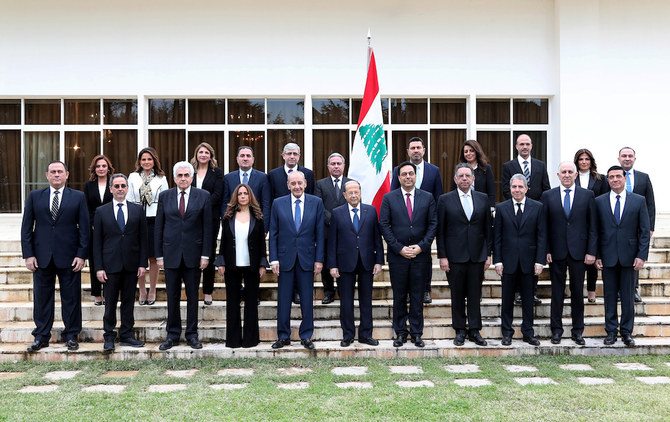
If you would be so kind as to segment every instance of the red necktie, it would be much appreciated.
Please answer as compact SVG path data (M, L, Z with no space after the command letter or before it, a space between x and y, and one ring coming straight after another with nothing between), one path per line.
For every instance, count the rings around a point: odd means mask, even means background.
M185 211L185 193L184 191L180 191L181 195L179 205L179 211L182 218L184 217Z
M412 204L410 198L410 193L406 193L407 199L406 203L409 217L410 221L412 220Z

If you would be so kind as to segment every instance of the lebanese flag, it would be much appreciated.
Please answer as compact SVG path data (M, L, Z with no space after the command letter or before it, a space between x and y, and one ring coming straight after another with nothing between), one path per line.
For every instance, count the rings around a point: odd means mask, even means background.
M351 156L348 177L358 181L361 185L362 195L361 202L375 206L379 215L383 195L390 191L390 175L391 167L383 127L383 119L375 59L372 49L369 49L370 57L364 94Z

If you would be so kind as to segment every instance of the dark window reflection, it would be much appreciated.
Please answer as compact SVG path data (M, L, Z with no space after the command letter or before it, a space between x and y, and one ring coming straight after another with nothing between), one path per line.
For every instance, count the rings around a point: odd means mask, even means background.
M100 102L99 98L94 100L65 100L65 124L73 124L77 125L90 124L100 124Z
M265 99L229 99L228 102L228 120L229 124L243 124L247 123L252 124L265 124Z
M431 141L430 156L427 152L426 157L429 156L429 162L439 167L442 179L443 187L443 192L448 192L450 189L454 168L460 161L460 154L466 134L466 129L440 129L438 130L431 130Z
M184 124L185 120L185 99L149 99L149 124Z
M512 158L510 155L510 132L506 131L478 131L476 140L480 143L484 152L487 156L490 164L493 170L496 188L496 203L503 201L502 190L502 164L508 161Z
M394 124L416 124L427 123L427 99L400 99L396 98L391 100L391 122Z
M409 157L407 153L407 147L409 139L413 137L419 137L423 139L426 150L424 157L424 159L428 159L430 153L428 143L428 135L427 131L393 131L393 155L392 159L394 167L403 162L409 160Z
M510 103L509 99L479 99L476 104L477 110L477 124L510 124Z
M174 187L172 169L174 164L180 161L188 160L185 153L185 130L149 130L149 146L155 148L158 154L161 166L165 172L170 187Z
M313 124L349 124L349 99L313 99L312 103L313 115Z
M263 131L231 131L229 134L229 149L228 153L229 167L229 171L233 171L238 169L237 160L236 162L237 151L240 146L249 146L253 149L255 161L253 167L254 169L265 172L270 170L265 168L265 135Z
M103 101L104 121L105 124L137 124L138 121L137 116L137 99L112 99Z
M50 99L46 100L25 100L25 124L61 124L61 117L60 100L56 99L53 100Z
M349 162L349 130L344 129L340 130L313 130L313 169L316 180L329 176L327 165L327 158L334 152L340 153L345 159L345 168L343 174L348 174Z
M362 105L362 99L352 99L352 121L354 124L358 124ZM382 98L380 99L382 110L383 124L389 124L389 98Z
M188 104L189 106L189 124L225 124L225 99L201 100L190 99Z
M92 159L99 154L100 148L100 132L65 132L65 161L68 166L69 172L68 186L74 189L83 190L84 183L89 180L90 175L89 166Z
M47 169L48 163L59 158L60 144L60 132L24 132L24 142L25 184L24 186L26 198L31 190L47 187L48 183L45 176Z
M300 98L301 99L267 99L267 124L304 124L304 99Z
M466 124L466 99L430 99L431 115L431 123L438 124Z
M21 212L21 132L18 130L7 130L5 131L0 131L0 213L12 213Z
M21 123L21 100L5 99L0 99L0 125L17 125Z
M531 157L538 159L546 163L547 159L547 131L521 131L514 131L513 134L512 145L514 145L518 136L522 134L526 134L531 138L532 144ZM518 154L515 147L513 150L513 155L515 158Z
M513 99L514 124L548 124L548 99L539 99Z
M110 160L116 172L128 175L135 170L135 165L138 151L137 142L137 130L127 130L107 129L104 131L103 146L103 152Z
M298 144L301 150L301 157L299 161L299 165L304 165L304 157L305 153L304 148L304 131L301 129L297 129L293 130L268 130L267 133L268 138L267 141L267 172L277 167L284 165L284 161L282 155L281 155L284 145L290 142ZM256 160L258 164L258 157Z

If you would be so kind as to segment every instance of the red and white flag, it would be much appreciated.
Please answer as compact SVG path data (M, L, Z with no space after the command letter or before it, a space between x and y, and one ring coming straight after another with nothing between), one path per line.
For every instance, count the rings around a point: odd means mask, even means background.
M361 185L362 195L361 202L371 204L376 207L379 212L384 194L390 191L390 176L391 166L383 126L383 119L375 59L372 49L370 48L368 70L363 99L351 155L348 177L358 181Z

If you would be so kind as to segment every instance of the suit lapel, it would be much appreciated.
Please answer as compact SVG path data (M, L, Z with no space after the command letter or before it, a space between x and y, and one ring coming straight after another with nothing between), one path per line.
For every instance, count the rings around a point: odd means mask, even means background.
M359 203L360 216L359 217L359 228L358 232L360 232L361 227L363 227L363 223L368 216L368 209L367 207L363 207L361 203ZM351 223L353 232L357 232L353 226L353 220L352 222L350 218L348 219ZM346 205L347 211L348 214L349 213L349 209ZM347 218L351 216L348 215L347 213Z

